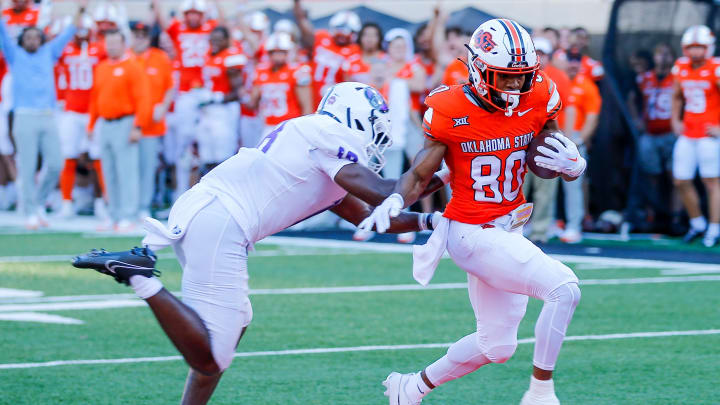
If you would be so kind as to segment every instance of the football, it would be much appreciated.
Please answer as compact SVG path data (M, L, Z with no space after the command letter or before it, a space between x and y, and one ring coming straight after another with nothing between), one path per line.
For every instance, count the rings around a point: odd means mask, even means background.
M559 176L560 172L537 166L534 159L536 155L543 155L536 149L541 145L553 150L557 150L554 147L545 143L545 139L557 131L549 130L543 130L532 139L527 149L526 158L527 165L531 172L543 179L552 179Z

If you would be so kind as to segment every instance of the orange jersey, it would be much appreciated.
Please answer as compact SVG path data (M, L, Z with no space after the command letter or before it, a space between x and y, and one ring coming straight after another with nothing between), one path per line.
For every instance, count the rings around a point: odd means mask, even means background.
M6 61L2 53L0 53L0 82L1 84L4 77L8 70ZM0 100L2 100L2 95L0 91Z
M395 75L394 78L407 79L411 79L418 70L422 70L424 68L414 60L412 60L404 65ZM421 108L420 99L422 94L418 92L410 92L411 110L415 112L419 112ZM389 81L386 81L380 91L387 101L389 98Z
M568 108L572 106L575 108L576 114L573 130L580 131L584 125L588 114L599 114L601 108L602 100L597 86L589 77L578 74L571 83L571 87L566 106Z
M228 74L228 69L241 69L247 64L247 58L236 48L231 46L215 55L208 54L203 69L203 79L205 83L205 87L214 92L220 92L224 94L229 94L232 88Z
M148 80L149 89L150 105L154 106L164 101L167 92L173 88L172 63L166 53L160 49L151 47L141 54L135 55L146 75ZM152 121L141 129L144 136L160 136L165 134L167 129L165 119L159 121L149 120Z
M586 76L590 78L594 81L600 81L604 76L604 69L603 65L599 62L584 54L581 59L581 65L579 73Z
M463 84L468 82L469 73L466 65L461 61L456 59L451 62L447 66L445 71L441 83L450 86L459 84Z
M709 59L700 67L693 69L690 60L685 57L680 57L672 69L674 80L680 84L685 102L683 118L685 129L684 135L691 138L701 138L706 136L706 127L720 124L720 91L717 84L720 79L720 59L716 58Z
M210 32L218 25L214 20L209 20L205 22L199 27L195 29L189 28L186 24L176 18L166 30L174 44L177 54L177 58L181 63L179 82L179 91L186 91L203 85L202 70L206 56L210 48L209 41Z
M541 131L547 121L555 118L562 106L556 87L544 73L540 72L536 78L536 83L533 91L521 97L519 105L509 118L504 111L488 111L481 107L471 85L441 86L431 92L426 99L427 111L422 122L426 138L445 144L447 148L444 158L449 168L452 197L443 215L450 219L470 224L484 224L509 213L526 201L521 188L527 171L525 162L526 150L533 137Z
M387 55L383 52L379 52L378 56L370 58L370 60L365 60L361 54L354 55L349 58L342 67L344 78L344 80L355 81L371 85L377 82L372 76L374 66L378 66L374 69L380 70L384 67L387 61Z
M104 47L101 43L89 43L84 42L79 47L75 42L71 42L66 46L58 63L63 66L67 79L67 88L65 92L65 110L80 113L89 113L90 94L93 84L94 69L97 64L106 57Z
M67 73L65 67L57 63L54 67L54 78L56 94L56 99L59 101L64 101L67 89L68 84Z
M2 17L8 29L8 33L14 38L17 38L24 28L37 25L40 11L39 7L33 6L29 6L20 13L16 13L12 7L7 8L2 11Z
M672 99L674 88L674 80L672 75L667 75L660 80L654 71L649 71L636 77L638 87L643 97L643 116L647 132L651 134L663 134L671 132L671 113Z
M325 89L343 80L343 75L342 68L345 62L354 55L360 54L360 48L355 42L343 47L335 44L330 34L327 30L318 30L315 34L312 62L312 83L313 89L314 105L319 104Z
M106 59L98 64L95 71L95 81L91 93L89 130L93 129L95 123L98 118L115 119L130 115L135 115L135 126L142 128L150 123L152 116L150 100L148 79L143 70L141 63L134 57L127 55L119 60Z
M294 65L285 65L274 72L270 66L265 65L258 66L253 86L258 88L260 92L259 112L265 119L266 125L275 125L287 120L301 115L301 108L295 92L297 86L308 86L310 82L310 67L306 65Z

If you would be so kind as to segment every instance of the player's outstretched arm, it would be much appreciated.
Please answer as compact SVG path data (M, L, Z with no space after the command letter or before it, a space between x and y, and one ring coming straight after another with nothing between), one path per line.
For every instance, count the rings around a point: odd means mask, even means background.
M391 218L399 216L402 208L406 207L417 201L430 182L436 170L440 167L447 148L444 144L426 139L424 147L416 156L412 166L407 172L403 174L396 184L392 194L379 205L373 211L358 227L364 230L369 231L375 228L378 233L384 233L389 227Z
M356 226L371 213L371 209L365 202L349 193L338 206L332 207L331 211ZM391 219L389 227L386 232L391 233L397 233L412 232L427 229L426 219L428 215L435 215L433 214L422 214L406 212L402 212L398 216Z
M357 164L347 164L335 175L334 181L344 189L361 200L373 206L377 206L391 194L392 194L396 186L397 180L393 179L384 179L363 165ZM424 197L433 193L444 186L443 180L437 176L432 176L426 187L423 191L421 197Z

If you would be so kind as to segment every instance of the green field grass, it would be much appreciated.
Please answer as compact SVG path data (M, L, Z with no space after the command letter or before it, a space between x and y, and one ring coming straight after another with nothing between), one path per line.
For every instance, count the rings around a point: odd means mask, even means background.
M81 320L84 324L72 325L0 320L0 404L169 404L178 403L188 366L180 360L118 364L87 364L50 367L2 368L7 364L72 360L117 359L178 355L147 309L141 306L106 309L59 310L46 306L36 311ZM237 351L245 353L299 349L451 343L474 330L475 322L465 289L459 288L429 290L251 295L255 318ZM720 369L720 334L692 334L681 336L567 341L563 347L555 379L558 395L564 404L717 404ZM390 371L415 372L445 353L445 348L408 349L285 355L272 354L237 358L224 376L211 404L385 404L381 382ZM687 276L676 283L652 283L582 286L583 297L567 336L579 336L672 331L703 331L720 329L720 296L717 281L696 281ZM264 289L412 284L410 254L363 253L315 248L292 248L265 244L257 247L263 255L250 255L250 288ZM124 249L140 241L132 238L99 238L77 234L60 233L39 235L0 235L0 288L42 291L45 296L127 294L133 291L93 271L73 269L66 261L47 262L35 255L73 255L94 247ZM517 404L528 384L533 345L525 342L507 364L487 366L470 375L444 385L425 398L422 404ZM664 277L662 269L569 264L582 280ZM166 288L179 291L181 273L177 261L164 255L159 265ZM443 260L432 284L465 282L465 274L448 260ZM531 338L541 303L532 299L518 338ZM44 299L0 298L0 314L11 312L8 305L35 305ZM21 262L3 262L2 256L26 256Z

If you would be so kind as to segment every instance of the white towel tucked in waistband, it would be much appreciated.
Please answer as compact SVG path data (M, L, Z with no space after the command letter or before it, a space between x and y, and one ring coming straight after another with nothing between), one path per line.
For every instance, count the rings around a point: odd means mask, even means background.
M432 278L441 258L446 250L448 237L450 220L442 216L426 244L413 246L413 276L415 280L423 286L427 286Z
M213 200L215 196L204 189L204 185L198 184L190 190L182 194L172 207L168 220L168 225L166 226L159 221L149 217L145 218L143 224L146 234L142 241L143 246L147 246L154 251L160 250L172 245L178 241L183 237L188 226L196 214Z

